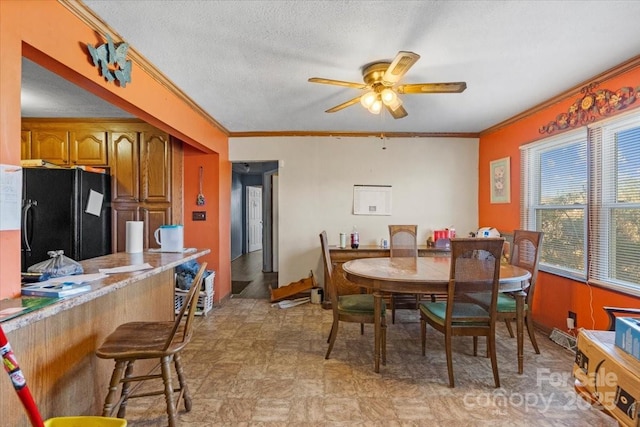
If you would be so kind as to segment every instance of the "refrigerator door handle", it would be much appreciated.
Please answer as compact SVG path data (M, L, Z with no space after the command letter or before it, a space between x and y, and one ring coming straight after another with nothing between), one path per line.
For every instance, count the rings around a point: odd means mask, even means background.
M22 236L24 244L24 252L31 252L31 247L28 236L29 236L28 229L28 216L29 212L33 207L37 206L37 200L28 199L24 201L22 211L22 218L23 222L22 227Z

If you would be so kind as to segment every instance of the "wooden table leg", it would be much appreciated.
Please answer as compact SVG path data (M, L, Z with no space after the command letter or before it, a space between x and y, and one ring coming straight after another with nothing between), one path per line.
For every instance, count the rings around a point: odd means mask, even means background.
M373 292L374 300L374 371L378 374L380 369L381 347L381 323L382 301L382 294L378 291Z
M524 310L524 301L526 294L521 291L515 294L516 306L516 315L517 337L517 347L518 369L518 373L521 374L523 373L523 348Z

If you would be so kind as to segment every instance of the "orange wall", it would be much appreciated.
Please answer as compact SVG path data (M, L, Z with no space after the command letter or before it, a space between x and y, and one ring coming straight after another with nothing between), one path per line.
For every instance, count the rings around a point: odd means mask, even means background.
M228 155L228 138L212 122L195 111L134 62L132 70L132 82L124 89L104 80L93 65L86 51L86 43L103 44L103 39L57 1L37 1L1 0L0 5L0 49L2 56L0 79L0 163L20 164L20 105L21 59L23 55L92 93L133 114L208 154L207 173L212 182L207 184L213 204L206 230L192 230L196 225L190 222L185 224L186 245L195 247L194 235L207 236L204 247L210 248L212 252L206 259L217 269L216 282L219 288L216 298L223 297L225 287L230 289L230 264L229 232L229 198L223 198L229 194L230 182ZM19 232L15 231L0 232L0 298L19 295L20 244ZM192 191L192 180L185 182L185 190ZM185 161L185 173L194 165Z
M215 295L214 302L218 302L222 298L231 293L231 282L230 269L222 266L230 266L230 188L230 162L220 163L218 154L204 154L200 151L190 147L185 147L184 154L184 212L185 240L192 247L205 247L212 248L212 253L201 259L209 263L208 268L216 271L214 282ZM199 168L203 167L203 194L205 198L205 205L196 205L196 199L199 192ZM206 221L192 221L192 211L204 211L206 215ZM222 252L220 248L228 248Z
M559 113L566 112L571 104L582 97L577 89L576 92L540 111L529 115L512 124L492 132L481 135L479 149L479 226L494 226L502 231L513 230L520 227L520 146L550 135L537 132L541 126L553 121ZM606 329L608 325L607 317L601 307L606 305L640 307L640 299L542 272L538 276L532 311L535 322L541 326L550 329L554 327L565 330L568 310L577 313L577 326L596 329ZM489 162L507 156L511 157L511 204L490 204ZM636 67L620 75L601 82L598 89L616 90L624 86L640 87L640 64ZM640 107L640 99L633 104L622 112Z

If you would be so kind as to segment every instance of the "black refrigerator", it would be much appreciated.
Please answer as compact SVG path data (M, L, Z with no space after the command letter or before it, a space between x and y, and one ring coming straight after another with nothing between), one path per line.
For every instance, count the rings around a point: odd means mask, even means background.
M110 175L92 172L79 169L47 168L23 168L21 246L22 258L21 271L26 272L28 267L50 258L47 252L54 250L64 250L64 255L77 261L104 255L111 253L111 206Z

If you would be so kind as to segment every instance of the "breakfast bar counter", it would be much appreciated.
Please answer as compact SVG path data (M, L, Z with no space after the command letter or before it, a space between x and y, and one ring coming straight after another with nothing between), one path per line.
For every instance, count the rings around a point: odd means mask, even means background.
M119 325L131 321L174 320L175 267L208 254L210 249L198 249L183 253L169 253L147 252L140 254L119 253L81 261L85 274L99 273L99 269L105 269L143 263L148 263L153 268L127 273L111 274L106 278L91 282L91 290L61 299L38 309L4 321L0 324L4 330L23 371L29 387L44 419L57 416L90 415L100 415L113 366L111 361L99 359L95 356L95 351L107 335ZM12 392L10 383L6 377L0 393L0 425L29 426L28 418L16 394ZM0 301L0 312L6 307L20 305L21 298ZM150 371L154 366L141 364L135 371Z

